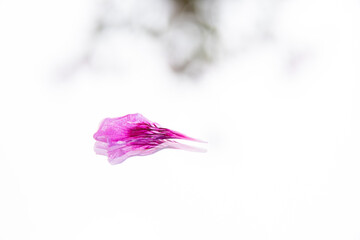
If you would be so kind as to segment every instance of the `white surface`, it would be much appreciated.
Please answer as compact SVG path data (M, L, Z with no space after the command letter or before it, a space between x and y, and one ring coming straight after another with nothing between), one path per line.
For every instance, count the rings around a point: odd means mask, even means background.
M88 31L96 14L95 4L89 1L1 1L0 7L0 103L2 115L0 119L0 239L263 239L360 239L360 146L359 47L360 3L356 1L316 1L276 1L276 13L269 24L270 40L264 42L254 28L262 15L261 0L232 5L236 1L223 1L219 18L224 53L199 82L179 81L168 69L160 45L143 34L127 32L117 35L122 44L118 48L117 74L108 74L85 68L66 81L58 77L59 66L69 62L85 48ZM202 154L172 150L165 150L150 156L131 158L119 165L111 166L104 157L94 155L92 136L102 118L121 116L136 111L164 126L207 141L208 153ZM236 16L237 9L250 15L241 17ZM235 22L249 19L249 25ZM107 41L112 44L117 41L111 36Z

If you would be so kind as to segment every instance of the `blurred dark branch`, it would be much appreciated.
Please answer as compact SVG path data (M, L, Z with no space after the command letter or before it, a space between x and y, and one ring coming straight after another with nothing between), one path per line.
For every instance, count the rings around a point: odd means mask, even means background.
M81 64L91 65L97 45L101 43L101 36L107 31L121 31L126 28L141 30L153 37L165 39L165 43L171 45L171 49L168 51L169 65L174 71L180 74L189 74L200 73L203 69L205 65L213 60L216 52L216 45L217 31L214 22L214 12L216 11L213 7L215 0L168 0L170 7L168 15L168 27L160 29L149 26L144 26L136 20L142 16L135 16L135 18L127 19L116 18L119 14L116 7L117 4L121 4L120 0L103 0L101 5L90 40L88 49L81 61ZM199 38L192 41L196 46L190 46L187 52L182 49L177 50L182 38L171 37L171 31L176 31L177 34L183 35L183 38ZM192 37L186 29L187 25L193 27L197 33ZM177 51L180 52L185 56L178 58L172 53ZM142 4L140 0L137 4ZM155 12L152 14L160 14Z

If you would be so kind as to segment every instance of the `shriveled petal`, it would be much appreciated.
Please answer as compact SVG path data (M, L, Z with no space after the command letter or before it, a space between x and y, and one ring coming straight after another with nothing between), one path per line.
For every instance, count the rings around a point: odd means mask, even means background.
M166 148L180 149L199 152L204 152L204 149L194 147L172 141L170 139L181 139L202 142L202 141L188 137L185 135L166 128L162 128L157 124L148 120L140 114L130 114L123 117L115 118L107 118L101 123L98 131L94 134L94 138L97 140L94 147L95 153L108 156L108 161L112 164L117 164L122 162L126 159L133 156L145 156Z

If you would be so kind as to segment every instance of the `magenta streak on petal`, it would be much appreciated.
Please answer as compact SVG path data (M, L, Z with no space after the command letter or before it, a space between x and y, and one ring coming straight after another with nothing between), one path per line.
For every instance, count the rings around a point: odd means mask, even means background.
M201 142L205 142L200 140L199 140L185 136L186 135L171 130L166 128L162 128L156 125L157 124L145 123L139 123L133 128L129 129L128 135L131 139L131 137L137 138L141 137L141 138L158 140L173 139L181 139L194 141Z
M142 156L154 153L165 148L170 148L181 149L191 151L204 152L204 149L196 148L169 140L172 139L181 139L202 142L166 128L162 128L158 124L151 122L140 114L130 114L123 117L111 119L112 118L107 118L101 123L98 131L94 135L94 137L97 141L94 148L96 153L107 156L110 163L115 164L119 163L132 156Z

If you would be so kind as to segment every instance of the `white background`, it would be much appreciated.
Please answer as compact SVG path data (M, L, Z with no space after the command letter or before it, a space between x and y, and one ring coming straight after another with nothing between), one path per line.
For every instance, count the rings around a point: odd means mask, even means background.
M82 68L70 77L63 77L65 70L84 50L97 13L97 3L90 1L17 1L3 0L0 6L0 239L238 239L360 239L360 81L360 2L348 0L271 1L274 5L260 1L222 1L219 9L220 53L216 62L210 66L198 80L181 79L169 70L160 44L141 32L126 32L105 41L117 46L116 73ZM208 141L206 154L166 149L150 156L130 158L120 165L110 166L105 157L94 155L92 135L104 117L116 117L137 112L162 125L193 137ZM264 13L272 15L269 25L271 41L261 41L254 29ZM105 59L111 49L104 51Z

